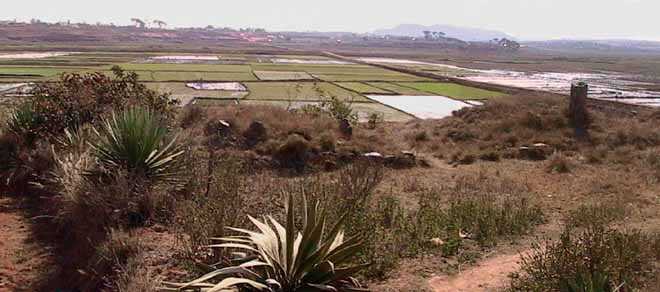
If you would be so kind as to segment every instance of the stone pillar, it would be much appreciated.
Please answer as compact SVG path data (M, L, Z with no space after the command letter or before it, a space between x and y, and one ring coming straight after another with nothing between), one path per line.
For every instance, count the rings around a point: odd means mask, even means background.
M578 138L584 138L588 136L587 130L589 125L589 118L586 106L586 101L588 94L588 84L584 82L579 82L571 84L571 92L569 108L569 120L572 126L574 127L576 136Z

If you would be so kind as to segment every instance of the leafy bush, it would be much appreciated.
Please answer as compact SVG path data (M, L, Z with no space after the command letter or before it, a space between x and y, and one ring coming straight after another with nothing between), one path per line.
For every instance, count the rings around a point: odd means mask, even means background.
M350 103L343 101L336 97L331 96L329 101L325 101L321 103L321 108L328 112L331 116L340 121L343 120L348 120L352 124L358 123L358 116L357 112L354 112Z
M222 261L227 254L222 250L214 250L210 253L207 247L214 236L225 237L226 226L244 227L247 223L244 218L251 206L248 201L248 191L246 187L247 181L241 174L243 167L238 160L228 157L208 157L207 163L212 164L206 167L210 173L206 173L203 169L195 168L189 170L194 176L197 186L193 186L192 195L188 200L181 200L176 203L176 215L173 223L177 230L180 243L183 244L184 260L191 262L201 262L207 264L213 264ZM199 271L199 265L189 265L192 271ZM203 273L208 272L204 266Z
M384 113L374 112L373 113L369 114L367 120L367 125L369 129L373 129L377 128L377 126L383 122L384 122Z
M176 180L177 162L177 157L183 153L181 146L176 142L176 138L167 138L168 133L167 128L163 126L159 117L150 110L141 108L132 108L117 114L112 114L111 118L105 120L101 128L96 130L99 140L92 144L99 162L110 169L119 168L139 176L154 180Z
M660 259L657 249L658 235L652 236L636 231L623 232L600 225L587 227L584 231L579 232L569 226L564 230L559 241L535 245L533 252L529 255L523 256L520 273L512 279L511 290L516 291L613 291L619 287L618 291L635 291L643 286L643 280L652 275L655 263ZM583 290L592 286L599 287L604 290Z
M166 93L162 95L148 89L145 85L138 82L138 75L134 73L126 73L120 68L115 66L112 70L115 77L109 77L101 73L93 73L81 74L75 73L63 74L59 82L51 83L37 83L30 93L32 96L29 101L33 111L38 118L37 128L38 134L46 137L57 136L62 133L64 129L75 129L82 125L98 121L102 115L111 111L119 111L134 106L143 106L168 118L173 118L178 101L170 98Z
M303 205L302 230L296 230L296 223L293 196L289 196L285 227L269 216L262 221L249 217L250 221L260 230L256 232L235 228L229 228L244 235L219 238L220 243L210 247L236 249L245 252L243 257L236 260L240 265L218 269L190 282L182 284L165 283L165 285L184 291L195 290L201 288L212 288L218 291L232 289L279 291L352 291L359 286L350 276L364 267L360 265L344 267L361 248L361 242L357 236L345 240L342 228L344 216L326 233L327 216L319 210L319 203L308 205L305 199Z
M306 165L311 147L309 142L303 137L296 134L288 136L287 140L282 144L279 147L275 152L273 156L279 163L282 167L295 169L299 171L302 171Z

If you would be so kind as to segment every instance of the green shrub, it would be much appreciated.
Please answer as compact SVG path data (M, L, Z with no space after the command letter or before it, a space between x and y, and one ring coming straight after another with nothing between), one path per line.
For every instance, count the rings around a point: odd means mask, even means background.
M618 201L614 201L610 202L602 202L589 205L582 205L576 209L571 211L564 219L564 223L568 226L581 228L593 226L601 226L606 225L614 221L624 218L628 213L623 203Z
M385 121L384 116L384 114L379 112L373 112L368 115L367 120L367 125L369 129L376 129L379 125Z
M188 170L196 174L191 178L194 180L190 198L177 201L175 218L173 225L176 229L178 239L182 245L184 260L190 263L201 262L209 265L223 261L227 255L223 250L214 250L210 253L207 247L213 237L224 237L227 231L226 226L242 227L247 226L246 216L251 206L248 199L247 180L241 173L244 167L238 160L230 157L208 157L206 162L211 164L210 166L194 168ZM189 269L195 272L200 270L199 265L188 265ZM202 273L209 272L203 268ZM203 168L211 172L206 173Z
M248 217L260 231L230 228L243 235L218 238L219 244L210 245L214 248L241 250L243 257L236 259L239 265L218 269L190 282L181 284L173 283L165 283L165 285L184 291L196 290L200 288L257 290L280 291L352 291L360 285L350 277L365 266L360 265L354 266L347 266L352 257L360 250L362 244L358 237L345 238L342 226L345 218L343 215L332 228L326 230L327 213L320 211L318 202L308 205L305 199L303 203L302 229L296 230L295 205L290 194L287 206L286 222L284 226L271 217L265 217L263 221Z
M420 206L416 216L422 229L426 239L440 237L446 242L464 239L474 240L482 246L488 247L496 245L499 238L521 235L528 232L537 225L544 221L543 212L538 206L530 202L527 188L506 179L497 179L477 176L459 178L455 186L438 191L423 193L420 198ZM450 197L447 203L441 203L441 197Z
M160 94L147 88L144 84L138 82L138 75L134 73L127 73L117 66L112 68L114 76L110 77L98 72L82 74L75 73L63 74L58 82L46 83L37 83L30 93L32 97L28 100L38 119L38 134L42 137L57 137L66 129L75 129L87 123L95 124L103 115L113 111L120 111L133 106L144 106L168 119L173 119L178 101L170 98L169 94Z
M559 241L535 245L533 252L523 257L521 264L521 271L511 281L511 291L586 291L581 289L592 287L600 287L605 290L585 290L589 291L611 291L620 286L620 291L635 291L643 286L644 280L653 275L655 264L660 258L657 252L657 236L652 236L636 231L621 231L602 226L589 226L583 231L579 232L569 226L564 230Z
M293 135L289 135L286 141L278 147L273 156L274 159L279 162L280 166L287 168L292 168L301 171L305 168L311 147L308 141L300 135L294 134Z
M176 142L176 138L169 138L167 129L162 123L161 118L150 110L141 108L132 108L117 114L113 113L111 117L105 120L100 128L95 130L99 139L92 144L99 162L109 169L122 169L138 176L153 180L176 180L177 170L177 159L183 152L182 147Z

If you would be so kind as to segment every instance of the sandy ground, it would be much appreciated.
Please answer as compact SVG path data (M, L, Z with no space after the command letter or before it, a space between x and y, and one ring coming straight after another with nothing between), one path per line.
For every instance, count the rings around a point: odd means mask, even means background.
M449 276L445 275L433 277L429 280L429 287L436 292L465 292L494 291L503 288L508 282L508 275L518 270L521 254L506 254L496 256L488 259L471 268L453 276Z

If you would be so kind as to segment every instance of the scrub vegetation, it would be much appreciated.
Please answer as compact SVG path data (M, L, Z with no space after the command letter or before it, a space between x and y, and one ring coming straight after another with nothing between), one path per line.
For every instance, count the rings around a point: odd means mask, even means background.
M6 71L10 78L31 80L27 95L4 95L0 110L0 193L26 216L25 224L4 224L0 230L7 235L7 253L0 253L0 263L20 266L34 274L20 286L8 282L9 289L103 291L420 291L459 291L464 283L514 291L657 291L660 254L659 216L660 144L657 110L593 101L587 102L591 120L587 139L577 139L567 116L568 100L563 96L524 92L483 90L367 65L345 64L281 64L270 61L276 56L261 54L226 55L227 59L188 63L158 63L149 58L157 53L89 53L44 59L43 77L17 75L22 71ZM442 95L457 99L481 99L485 105L463 108L440 120L420 120L364 96L373 93L384 95ZM240 82L248 91L194 90L184 82L215 81ZM39 245L22 246L29 252L48 251L23 260L14 247L21 232ZM3 205L1 217L14 207ZM124 64L135 73L111 65Z

